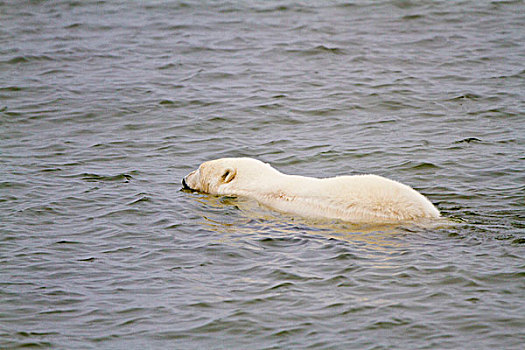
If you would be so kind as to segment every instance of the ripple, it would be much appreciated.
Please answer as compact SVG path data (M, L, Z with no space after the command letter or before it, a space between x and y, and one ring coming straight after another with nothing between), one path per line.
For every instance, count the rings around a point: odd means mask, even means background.
M82 174L68 175L64 175L64 177L71 178L79 178L87 182L124 182L126 183L133 179L133 175L122 173L124 174L110 175L101 175L93 173L80 173Z
M0 64L9 64L14 65L12 64L29 63L43 61L53 61L55 60L51 57L46 55L26 55L22 56L18 56L7 60L1 61L0 60Z

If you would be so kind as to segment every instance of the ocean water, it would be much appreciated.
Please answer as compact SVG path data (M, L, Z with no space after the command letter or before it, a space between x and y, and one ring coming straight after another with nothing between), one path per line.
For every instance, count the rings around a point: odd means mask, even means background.
M156 348L189 349L520 349L525 341L525 7L524 1L166 1L4 1L0 1L0 348L107 349ZM181 191L180 179L203 161L228 156L258 157L284 173L321 177L349 174L375 173L409 184L427 196L448 220L436 227L354 225L340 222L321 223L277 213L241 198L218 197Z

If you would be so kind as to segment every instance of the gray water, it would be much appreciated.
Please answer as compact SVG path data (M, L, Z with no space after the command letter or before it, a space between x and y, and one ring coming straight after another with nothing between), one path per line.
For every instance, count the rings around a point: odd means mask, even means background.
M167 348L183 349L519 349L525 341L525 29L524 1L183 1L6 1L0 2L0 348L111 349ZM409 184L427 196L447 218L446 223L431 228L359 226L340 222L319 223L274 212L240 198L222 198L181 191L180 179L204 161L226 156L246 156L262 159L285 173L320 177L371 172Z

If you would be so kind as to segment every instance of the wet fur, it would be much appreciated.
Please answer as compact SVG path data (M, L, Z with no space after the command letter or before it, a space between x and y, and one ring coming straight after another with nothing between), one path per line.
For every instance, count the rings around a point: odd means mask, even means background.
M371 222L382 223L412 221L424 218L439 218L439 212L425 197L406 185L375 175L344 176L322 179L283 174L267 164L251 158L224 158L203 163L198 169L185 177L185 182L190 189L217 195L242 196L254 199L268 207L283 212L306 217L336 219L352 222Z

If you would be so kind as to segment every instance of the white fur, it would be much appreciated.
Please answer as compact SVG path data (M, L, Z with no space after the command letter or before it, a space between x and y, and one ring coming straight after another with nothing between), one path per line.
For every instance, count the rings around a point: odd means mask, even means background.
M357 223L393 223L428 218L437 218L441 215L428 199L407 185L375 175L342 176L322 179L284 174L271 167L270 165L251 158L223 158L206 162L184 178L183 183L191 189L215 195L242 196L252 198L273 209L286 213L315 218L337 219Z

